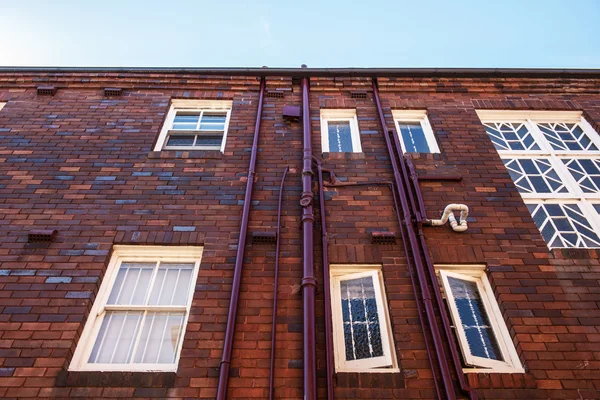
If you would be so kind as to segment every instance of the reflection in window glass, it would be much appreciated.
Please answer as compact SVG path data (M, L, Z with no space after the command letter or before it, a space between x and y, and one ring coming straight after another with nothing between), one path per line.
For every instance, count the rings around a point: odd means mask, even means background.
M329 146L329 152L353 152L352 141L351 128L350 121L327 121L328 128Z
M425 134L421 125L419 122L410 123L406 123L400 122L398 125L405 148L406 152L413 153L430 153L430 149L426 139Z
M585 247L600 247L600 239L593 229L577 204L547 204L541 203L527 205L539 230L550 248Z

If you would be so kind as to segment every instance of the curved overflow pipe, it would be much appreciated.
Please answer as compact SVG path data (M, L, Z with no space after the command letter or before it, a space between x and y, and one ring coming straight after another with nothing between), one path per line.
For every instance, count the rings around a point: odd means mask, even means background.
M253 186L256 173L255 171L258 149L258 145L266 80L263 76L260 82L260 90L253 142L246 186L241 222L237 252L232 285L232 292L231 296L224 342L222 358L220 364L219 379L217 389L216 400L225 400L226 398L232 351L239 297L247 232Z

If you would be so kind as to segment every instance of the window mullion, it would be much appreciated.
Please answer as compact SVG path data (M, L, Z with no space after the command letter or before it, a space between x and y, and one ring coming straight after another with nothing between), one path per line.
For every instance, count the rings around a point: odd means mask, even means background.
M551 155L553 153L553 149L535 122L528 118L525 123L528 127L529 131L539 145L542 153Z
M562 180L563 183L567 189L570 194L575 195L572 197L582 198L584 194L576 180L575 180L562 160L562 158L557 156L551 156L550 161L553 166L555 170Z

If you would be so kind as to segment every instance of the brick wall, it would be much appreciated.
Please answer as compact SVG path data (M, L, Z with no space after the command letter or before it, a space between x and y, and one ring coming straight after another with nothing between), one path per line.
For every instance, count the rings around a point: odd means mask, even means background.
M226 323L242 206L256 114L259 78L130 73L62 74L4 73L0 73L0 101L7 101L0 118L0 398L133 397L214 398ZM488 263L489 277L526 372L522 374L468 374L469 381L481 398L600 399L600 276L597 250L549 251L477 117L475 109L583 110L590 124L600 126L600 81L583 79L483 78L380 78L380 92L389 129L393 128L391 109L426 108L442 154L416 156L413 160L419 172L460 174L462 182L421 182L429 218L434 217L449 203L466 203L471 209L469 231L459 234L444 228L424 228L429 248L435 263ZM65 373L100 285L114 244L203 245L204 253L177 373ZM335 398L435 398L435 391L415 301L400 240L394 245L372 245L369 238L370 231L398 231L391 194L386 185L325 189L331 263L382 263L400 374L337 374ZM278 194L283 168L290 167L284 193L275 384L277 398L302 399L302 238L300 216L302 125L282 120L283 105L301 105L300 85L293 79L286 77L267 79L267 89L286 92L284 98L265 98L249 232L275 230ZM233 399L266 398L268 391L274 264L274 245L249 243L246 251L228 394ZM310 100L314 155L321 157L319 108L356 108L364 155L322 155L324 168L333 169L340 180L359 182L392 179L392 173L368 78L312 78ZM225 153L153 152L153 148L172 97L234 100ZM319 396L325 397L323 290L320 278L317 306ZM49 244L26 243L30 229L58 229L57 239ZM36 96L35 85L52 84L60 88L55 96ZM315 230L317 276L322 277L320 231ZM102 87L123 87L124 97L103 98ZM367 91L367 99L351 99L350 91Z

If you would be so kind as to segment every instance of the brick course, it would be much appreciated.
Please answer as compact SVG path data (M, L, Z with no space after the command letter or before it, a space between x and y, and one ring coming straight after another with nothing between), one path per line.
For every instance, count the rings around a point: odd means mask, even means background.
M204 76L180 73L58 73L0 72L0 102L7 102L0 117L0 398L190 398L215 398L258 97L258 77ZM459 174L462 181L423 181L421 185L429 218L434 217L449 203L466 203L471 209L468 232L457 234L446 228L423 228L434 263L487 263L489 279L526 372L522 374L467 374L469 384L485 399L600 399L600 253L596 250L548 250L474 110L480 109L581 110L594 128L600 128L600 79L401 77L378 79L388 129L394 129L391 109L426 109L441 150L441 155L413 155L412 160L420 174ZM177 375L151 374L66 373L115 244L203 245L204 251ZM431 339L421 331L406 258L398 237L396 245L371 245L370 231L399 231L391 194L386 185L325 189L331 263L382 263L400 374L337 374L335 398L435 398L435 389L424 343ZM284 167L290 166L283 201L275 386L277 398L302 399L302 239L299 200L301 189L302 125L282 120L283 105L301 105L300 84L289 77L268 77L266 89L284 91L284 98L265 98L249 232L275 230L279 184ZM247 244L228 393L231 399L266 398L268 393L274 262L275 256L272 244ZM314 155L321 157L320 108L356 108L364 155L324 155L322 164L348 183L393 179L392 172L368 78L310 78L311 123ZM225 152L152 151L172 98L226 99L234 101ZM324 322L320 231L314 233L319 286L317 306L319 396L325 398ZM27 243L27 233L33 229L58 229L58 235L53 243ZM40 84L57 86L55 96L37 96L35 87ZM123 97L103 97L103 87L123 87ZM351 98L351 91L364 91L367 98Z

